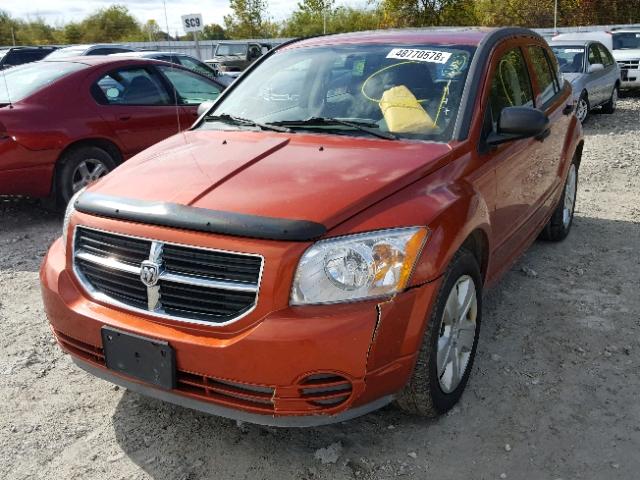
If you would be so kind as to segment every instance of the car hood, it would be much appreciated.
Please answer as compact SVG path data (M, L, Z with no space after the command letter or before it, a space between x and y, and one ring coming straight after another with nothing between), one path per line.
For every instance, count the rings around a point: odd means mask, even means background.
M126 162L109 175L92 186L89 191L105 195L144 201L158 201L221 211L294 220L309 220L331 228L447 162L451 148L448 144L413 141L394 141L339 135L291 134L245 131L215 131L197 130L179 134L159 143Z
M617 49L612 52L615 60L617 61L632 60L636 60L640 59L640 49Z

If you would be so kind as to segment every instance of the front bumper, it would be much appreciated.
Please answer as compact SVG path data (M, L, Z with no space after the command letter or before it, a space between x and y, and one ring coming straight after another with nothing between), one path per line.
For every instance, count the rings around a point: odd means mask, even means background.
M623 71L621 71L621 89L640 88L640 69L626 69Z
M79 366L95 375L143 394L214 414L261 424L287 426L312 426L346 420L388 404L408 380L413 368L427 313L438 287L438 282L416 287L386 302L371 301L329 306L292 307L270 313L239 332L229 333L192 329L178 322L172 325L90 300L65 266L66 261L62 242L58 239L50 249L41 269L42 292L46 312L58 342ZM175 351L178 383L174 390L163 390L106 369L102 348L101 329L104 325L136 334L168 341Z

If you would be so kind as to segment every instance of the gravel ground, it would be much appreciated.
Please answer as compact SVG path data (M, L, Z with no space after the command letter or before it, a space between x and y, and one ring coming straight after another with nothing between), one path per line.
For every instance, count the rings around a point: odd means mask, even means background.
M61 219L28 200L0 200L0 478L163 479L230 478L271 479L418 478L459 479L637 479L640 468L640 405L638 401L640 364L640 203L640 96L623 99L615 115L593 115L587 123L576 218L571 236L561 244L537 242L486 298L484 322L473 375L460 405L438 420L426 420L405 415L393 406L344 424L305 430L264 428L213 417L138 396L82 373L54 344L41 307L37 273L44 251L59 233Z

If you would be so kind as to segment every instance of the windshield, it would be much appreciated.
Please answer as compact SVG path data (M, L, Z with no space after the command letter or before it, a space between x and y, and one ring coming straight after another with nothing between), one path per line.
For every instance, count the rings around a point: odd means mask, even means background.
M553 46L551 47L557 58L560 65L560 69L562 73L581 73L585 70L583 69L585 51L584 47L576 46Z
M246 53L248 48L247 44L218 44L216 51L216 56L244 56Z
M5 50L0 50L0 59L1 59L10 51L7 49L3 49Z
M399 137L445 141L450 140L460 104L463 87L474 48L465 46L420 45L410 46L387 45L348 45L287 49L275 53L244 78L240 84L228 94L211 114L215 116L229 115L265 124L287 124L305 122L305 126L341 134L362 135L362 131L333 123L312 125L311 118L335 119L365 123L381 132L391 133ZM224 128L229 126L207 121L206 128Z
M86 47L75 47L71 48L62 48L54 51L46 57L48 58L46 59L61 58L77 56L82 56L85 51L86 51Z
M636 32L630 32L614 33L612 34L613 48L614 50L621 49L640 49L640 31Z
M0 103L6 103L19 101L41 89L51 84L57 80L71 73L88 67L86 65L77 63L57 62L37 62L15 67L6 71L2 74L4 78L0 83Z

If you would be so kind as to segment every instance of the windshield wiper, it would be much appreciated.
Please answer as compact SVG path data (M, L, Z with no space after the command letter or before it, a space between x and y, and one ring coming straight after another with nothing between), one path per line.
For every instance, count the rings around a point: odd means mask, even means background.
M389 132L382 131L376 123L371 122L344 120L338 118L324 117L312 117L304 120L286 120L269 123L268 125L291 127L301 127L319 125L338 125L347 126L367 133L371 135L389 140L398 140L397 136Z
M222 114L218 115L213 115L205 117L205 121L220 121L233 124L240 125L245 125L257 127L264 130L268 130L286 133L293 133L291 129L285 127L272 124L265 124L248 119L243 118L227 114Z

